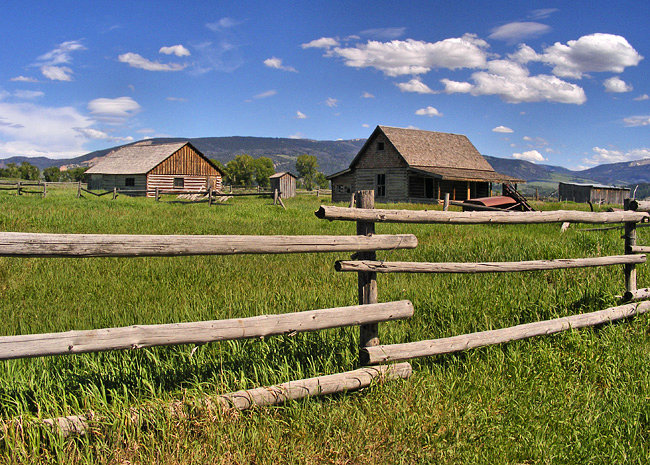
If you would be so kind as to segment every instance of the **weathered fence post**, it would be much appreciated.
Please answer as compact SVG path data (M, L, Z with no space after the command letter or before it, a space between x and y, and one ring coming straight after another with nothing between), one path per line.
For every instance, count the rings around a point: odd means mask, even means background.
M626 222L624 225L625 254L632 254L632 247L636 245L636 222ZM637 290L636 279L636 270L634 264L626 264L624 267L625 283L626 293L633 292ZM631 199L627 198L624 201L624 210L630 210L630 205Z
M81 196L81 181L78 181L77 192L77 198L80 198Z
M21 183L19 180L17 183L17 195L22 195L21 190Z
M378 296L377 285L377 272L358 272L358 296L359 304L364 304L377 303ZM360 325L360 339L359 343L361 348L379 345L378 328L378 323ZM374 209L374 190L356 191L356 208ZM371 222L357 221L357 234L367 236L375 234L375 223ZM360 252L356 254L358 260L376 260L376 251ZM360 362L365 365L365 361L361 358L365 356L365 352L360 352Z
M41 185L43 186L43 191L42 193L43 199L46 195L46 184L45 182Z
M320 195L320 188L319 188L316 190L316 193L317 199Z
M444 196L443 211L448 211L449 207L450 198L450 194L449 193L445 193Z
M115 200L117 196L117 189L115 186L113 189L113 195L112 200Z
M282 200L282 193L280 192L279 191L277 199L279 203L282 207L282 208L286 210L286 208Z
M353 208L355 205L355 194L354 191L351 195L350 203L349 208Z
M276 189L274 189L274 198L273 205L276 205L278 201L278 190Z
M211 207L213 202L213 190L211 186L208 190L208 206Z
M155 201L158 202L160 197L159 192L159 187L155 187Z

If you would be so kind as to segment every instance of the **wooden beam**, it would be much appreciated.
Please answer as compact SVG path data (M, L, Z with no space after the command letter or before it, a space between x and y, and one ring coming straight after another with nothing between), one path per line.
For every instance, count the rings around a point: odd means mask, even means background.
M629 201L629 209L635 211L637 211L650 212L650 201L637 200L633 199Z
M407 362L396 364L362 368L346 372L293 381L276 385L241 391L215 396L207 396L199 401L200 406L207 408L232 409L244 410L249 408L280 404L287 401L305 398L358 390L368 387L374 382L381 383L398 379L408 379L412 373L412 366ZM103 420L92 412L84 415L75 415L43 420L42 424L63 436L82 435L90 431L91 423ZM176 401L168 404L172 414L182 411L183 403ZM131 409L132 416L138 417L137 409Z
M334 308L273 315L264 315L246 318L152 325L139 325L124 327L0 337L0 360L128 349L137 349L149 347L184 344L201 344L211 342L261 337L319 330L337 327L354 326L392 320L410 318L413 314L413 306L409 300L402 301Z
M413 235L335 236L267 236L153 235L56 234L36 233L0 232L0 256L47 257L90 257L113 256L169 256L246 254L267 253L271 254L387 250L416 248L418 239Z
M634 253L632 249L636 244L636 223L631 221L624 224L624 250L625 254L632 254ZM626 292L634 292L637 288L637 276L636 269L634 264L626 264L624 268L624 276ZM630 198L624 200L624 210L630 210Z
M377 273L372 271L368 271L358 273L358 301L360 305L365 304L373 304L377 302L378 295L377 286ZM361 348L369 346L375 346L379 344L378 325L376 324L361 325L359 344ZM374 190L363 190L356 192L356 204L357 208L371 209L374 208ZM363 237L371 237L375 232L375 224L372 222L364 222L358 221L356 227L357 234ZM376 260L376 251L358 252L359 259L372 260Z
M334 206L322 206L315 213L317 217L330 220L363 221L398 223L453 224L533 224L569 222L576 223L612 223L649 221L650 217L648 213L631 211L594 213L590 212L560 210L552 211L514 212L485 212L481 211L465 212L449 212L429 210L399 210L377 209L352 209Z
M650 246L638 246L634 245L630 247L630 252L634 254L639 254L650 253Z
M641 289L637 289L633 291L626 291L623 296L620 296L623 300L632 302L635 301L650 299L650 288L643 288Z
M364 260L336 261L335 266L336 271L347 272L405 273L483 273L506 272L516 272L563 269L628 264L636 264L645 263L646 255L619 255L601 257L569 259L541 260L509 262L456 263L452 262L433 263L421 262L391 262Z
M366 349L368 363L373 364L391 361L406 360L414 358L457 352L469 349L539 336L611 322L646 313L650 308L650 301L628 304L595 312L519 325L507 328L480 332L445 338L407 343L370 347Z

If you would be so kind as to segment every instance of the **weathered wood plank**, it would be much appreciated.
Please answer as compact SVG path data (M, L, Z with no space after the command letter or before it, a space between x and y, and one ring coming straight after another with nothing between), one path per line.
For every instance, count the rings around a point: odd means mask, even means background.
M198 344L219 341L261 337L373 323L411 317L413 313L413 305L407 300L401 301L326 309L273 315L264 315L247 318L153 325L139 325L124 327L0 337L0 360L126 349L138 349L147 347L184 344Z
M333 236L252 236L146 235L61 234L5 232L0 232L0 256L47 257L155 256L214 255L267 253L271 254L383 250L413 248L417 247L417 238L413 235Z
M650 246L638 246L634 245L630 247L630 252L634 254L639 254L650 253Z
M509 262L481 262L477 263L447 262L436 263L422 262L391 262L362 260L336 261L335 266L336 271L347 272L408 273L477 273L516 272L559 269L645 263L646 255L620 255L613 256L571 259L540 260Z
M369 386L374 382L381 383L398 379L408 379L412 373L412 366L407 362L390 365L383 365L372 367L365 367L347 372L293 381L276 385L241 391L215 396L207 396L199 401L199 405L205 408L234 409L243 410L259 406L275 405L292 400L358 390ZM77 435L83 435L90 431L91 423L101 422L103 418L91 412L83 415L76 415L42 420L43 425L64 436ZM183 402L175 401L166 405L173 415L183 411ZM138 418L138 409L134 408L131 411L132 417Z
M637 200L633 199L629 201L629 209L634 211L645 212L650 212L650 201Z
M579 211L566 211L562 210L552 211L517 212L485 212L481 211L461 212L418 210L359 209L352 209L334 206L322 206L315 213L317 217L330 220L387 222L396 223L419 223L432 224L436 223L453 224L526 224L559 223L565 222L598 224L604 223L638 222L650 220L650 215L645 212L624 211L620 212L600 212L596 213Z
M643 288L641 289L637 289L633 291L626 291L623 296L620 296L623 300L632 302L635 301L650 299L650 288Z
M628 304L595 312L519 325L507 328L480 332L445 338L407 343L369 347L365 349L368 363L374 364L456 352L474 348L529 338L536 336L552 334L572 329L576 329L611 322L645 313L650 309L650 300L645 302Z

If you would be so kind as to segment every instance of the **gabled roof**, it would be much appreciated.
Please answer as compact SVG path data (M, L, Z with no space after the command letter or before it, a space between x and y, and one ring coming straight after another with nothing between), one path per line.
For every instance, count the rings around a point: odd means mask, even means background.
M270 176L269 175L269 179L279 178L285 175L289 175L297 179L297 176L290 172L278 172L274 174Z
M123 147L111 152L85 172L88 174L111 174L115 175L134 174L146 174L184 146L189 144L189 142L181 142L161 144L152 144L146 141Z
M493 168L486 159L482 156L465 135L383 126L377 126L357 155L350 164L350 169L354 166L369 146L381 132L406 163L410 169L422 171L432 174L438 174L441 179L470 180L500 182L524 182L522 180L498 173Z

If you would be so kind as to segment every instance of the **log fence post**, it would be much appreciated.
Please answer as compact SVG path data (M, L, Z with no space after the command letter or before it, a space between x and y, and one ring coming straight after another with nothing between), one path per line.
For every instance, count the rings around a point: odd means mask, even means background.
M444 196L443 211L448 211L449 207L450 199L450 195L449 193L445 193Z
M160 187L155 187L155 201L158 202L159 202L160 197L159 188Z
M17 183L17 195L22 195L21 190L21 183L19 180Z
M115 200L117 196L117 189L115 186L113 189L113 195L112 200Z
M78 181L77 188L77 198L80 198L81 196L81 181Z
M274 195L273 193L274 198L273 205L276 205L278 202L278 189L274 189Z
M633 254L632 248L636 245L636 222L624 222L624 242L625 254ZM637 290L636 275L636 269L634 264L625 264L624 269L625 285L626 293L632 293ZM627 198L624 201L624 210L630 210L631 199Z
M46 184L45 182L42 184L43 188L42 197L45 198L46 196Z
M213 202L213 189L210 187L208 191L208 206L211 207Z
M359 304L364 304L377 303L378 299L377 282L377 272L358 272L358 298ZM360 338L359 342L360 350L360 364L366 364L364 348L379 345L378 328L378 323L360 325ZM355 195L357 208L370 209L374 208L374 190L364 190L362 191L357 191ZM357 235L371 236L375 233L375 222L357 221ZM376 251L370 251L366 252L357 252L356 257L360 260L376 260Z

